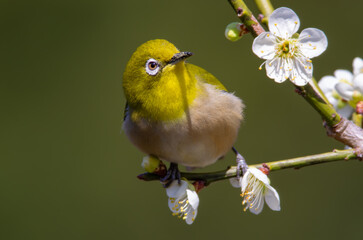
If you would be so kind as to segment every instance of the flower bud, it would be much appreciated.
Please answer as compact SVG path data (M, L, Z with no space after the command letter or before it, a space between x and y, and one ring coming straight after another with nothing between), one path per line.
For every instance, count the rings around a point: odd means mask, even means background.
M356 108L356 113L360 115L363 115L363 101L361 101L357 103Z
M229 40L234 42L235 41L239 40L244 35L245 31L244 25L241 23L237 22L233 22L229 24L228 24L225 31L225 37Z
M152 156L145 156L143 159L141 166L148 172L151 173L155 172L156 169L158 169L159 165L161 162L159 159Z

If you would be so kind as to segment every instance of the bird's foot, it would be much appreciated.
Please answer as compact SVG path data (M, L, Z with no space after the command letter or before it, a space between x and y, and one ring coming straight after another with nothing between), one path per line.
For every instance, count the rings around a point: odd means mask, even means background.
M237 167L237 176L238 178L243 176L247 171L248 170L248 166L245 160L242 155L238 153L236 157ZM242 175L241 173L242 171Z
M243 176L247 171L248 170L248 166L243 156L233 147L232 149L236 155L237 171L237 178L239 178Z
M169 187L170 184L175 180L177 180L179 185L181 182L181 176L180 172L178 168L178 164L174 163L171 163L169 168L167 171L166 175L160 179L160 180L165 188Z

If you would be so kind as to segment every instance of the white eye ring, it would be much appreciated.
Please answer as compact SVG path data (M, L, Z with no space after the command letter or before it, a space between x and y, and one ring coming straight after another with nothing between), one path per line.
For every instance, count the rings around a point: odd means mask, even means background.
M146 63L145 68L146 72L150 75L154 76L155 75L159 72L160 68L158 61L152 58L150 58Z

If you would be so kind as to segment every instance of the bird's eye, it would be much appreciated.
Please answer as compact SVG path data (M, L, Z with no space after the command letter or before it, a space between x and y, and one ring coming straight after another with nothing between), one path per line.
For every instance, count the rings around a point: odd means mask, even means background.
M146 72L150 75L155 75L159 72L160 68L157 60L150 58L152 59L149 59L146 63L146 67L145 65Z
M148 68L151 70L155 70L157 67L157 63L152 61L151 60L148 64Z

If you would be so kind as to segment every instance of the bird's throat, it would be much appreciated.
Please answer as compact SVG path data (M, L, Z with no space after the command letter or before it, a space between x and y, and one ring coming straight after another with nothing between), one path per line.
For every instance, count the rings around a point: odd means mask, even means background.
M193 75L188 72L184 62L177 63L179 64L167 66L164 70L160 79L153 87L154 88L148 90L141 101L140 107L134 110L132 116L133 120L136 120L141 117L153 121L174 121L188 116L189 108L196 97L198 93L198 88L197 81Z

